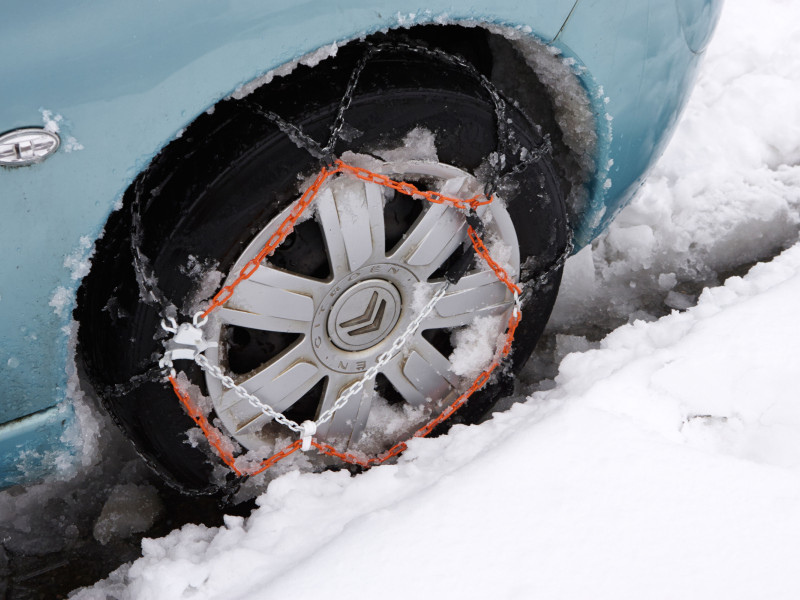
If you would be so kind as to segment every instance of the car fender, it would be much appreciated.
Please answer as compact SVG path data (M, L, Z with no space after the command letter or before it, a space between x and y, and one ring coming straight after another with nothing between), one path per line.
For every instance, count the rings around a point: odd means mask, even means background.
M586 87L595 112L598 138L595 160L595 172L589 184L589 202L574 224L576 249L586 245L599 234L631 199L643 182L649 170L665 149L688 99L702 53L696 52L709 39L718 19L722 0L641 0L615 3L614 10L609 10L609 3L601 0L580 0L554 42L564 55L576 61L576 73ZM703 16L686 32L686 17L693 14Z

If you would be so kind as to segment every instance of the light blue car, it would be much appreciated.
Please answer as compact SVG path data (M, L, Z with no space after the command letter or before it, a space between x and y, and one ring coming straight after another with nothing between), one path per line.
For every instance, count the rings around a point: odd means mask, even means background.
M95 395L149 463L169 482L187 492L216 493L285 459L310 468L371 466L403 451L403 440L480 419L504 393L534 347L554 303L564 259L596 237L633 196L674 130L721 7L721 0L564 0L425 2L426 9L405 0L318 2L15 2L3 10L0 122L0 336L0 488L33 481L77 463L87 431L75 411Z

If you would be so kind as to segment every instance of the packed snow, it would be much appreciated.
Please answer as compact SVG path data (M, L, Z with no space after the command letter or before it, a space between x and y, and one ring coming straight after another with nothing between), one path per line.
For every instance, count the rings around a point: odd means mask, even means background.
M142 557L71 597L79 599L344 598L357 597L699 599L799 598L800 583L795 554L800 533L800 312L800 28L800 3L777 0L728 0L691 101L674 140L635 201L595 243L568 261L561 294L541 347L520 380L518 401L479 426L456 426L447 436L413 441L399 461L352 478L347 472L285 473L272 482L249 518L227 516L223 528L187 525L162 538L142 541ZM95 536L106 541L143 528L162 510L152 490L120 477L95 524ZM0 506L14 501L0 494Z

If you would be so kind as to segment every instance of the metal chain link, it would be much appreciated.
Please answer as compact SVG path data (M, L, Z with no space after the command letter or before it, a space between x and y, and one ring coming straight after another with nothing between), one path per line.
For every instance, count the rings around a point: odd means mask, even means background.
M359 80L369 60L378 54L393 51L402 51L434 59L458 67L478 82L490 97L495 115L495 123L497 131L497 145L495 151L498 157L497 166L492 168L483 192L488 198L498 189L503 179L517 175L530 165L553 151L548 135L537 148L529 149L526 158L521 157L517 164L504 172L501 157L507 155L512 135L507 118L507 102L495 85L472 64L460 56L451 54L441 50L407 42L387 42L368 46L351 71L346 88L341 98L334 121L331 125L328 142L324 147L308 135L299 127L287 121L275 113L264 109L252 102L247 103L253 110L273 123L298 146L329 166L334 162L333 150L345 125L345 114L352 103Z
M324 148L315 140L305 133L301 128L286 120L276 113L272 111L263 109L254 102L250 101L245 102L252 110L270 121L298 147L306 151L314 157L324 162L329 156L328 151Z
M563 267L568 258L571 256L574 249L574 238L571 227L567 227L568 233L568 239L562 252L556 259L547 269L536 274L529 279L523 282L524 288L537 289L544 285L559 269Z
M203 354L197 353L194 358L195 363L199 366L207 373L219 381L225 387L235 392L237 396L247 401L254 407L258 409L264 414L290 429L298 433L302 432L303 428L296 422L286 417L281 413L276 411L271 407L249 392L242 385L237 385L231 377L225 374L219 366L212 364Z
M446 196L438 192L421 190L411 183L395 181L387 176L370 171L364 168L352 166L340 161L336 161L337 168L343 172L347 172L364 181L393 189L407 196L424 199L434 204L446 204L463 211L469 211L491 203L493 199L482 194L478 194L468 199L460 199Z
M344 126L344 119L345 113L352 103L356 87L367 61L376 53L373 48L369 48L359 60L351 73L348 83L339 105L336 117L330 131L329 139L323 151L327 156L329 161L333 161L333 149L340 136L342 130Z
M131 219L131 229L130 246L134 271L140 298L144 303L158 308L160 316L164 316L173 305L160 288L150 260L141 248L144 237L144 231L142 219L141 199L142 195L141 188L142 177L138 177L135 186L135 198L130 207Z
M143 385L150 383L157 382L163 374L163 368L159 365L154 365L145 371L139 374L131 376L125 383L107 385L102 388L102 397L121 397L131 393Z

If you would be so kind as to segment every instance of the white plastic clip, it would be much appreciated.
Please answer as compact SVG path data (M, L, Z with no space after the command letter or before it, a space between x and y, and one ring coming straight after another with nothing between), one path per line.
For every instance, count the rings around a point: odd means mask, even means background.
M302 429L300 433L302 442L301 449L304 452L308 451L311 447L312 437L316 434L317 424L313 421L307 420L300 424Z
M167 349L164 355L159 361L159 366L163 368L169 367L174 376L173 360L194 360L197 355L203 353L206 349L217 346L217 342L209 342L204 339L202 328L188 323L178 325L174 318L169 318L170 323L162 322L162 327L175 335L167 344Z

